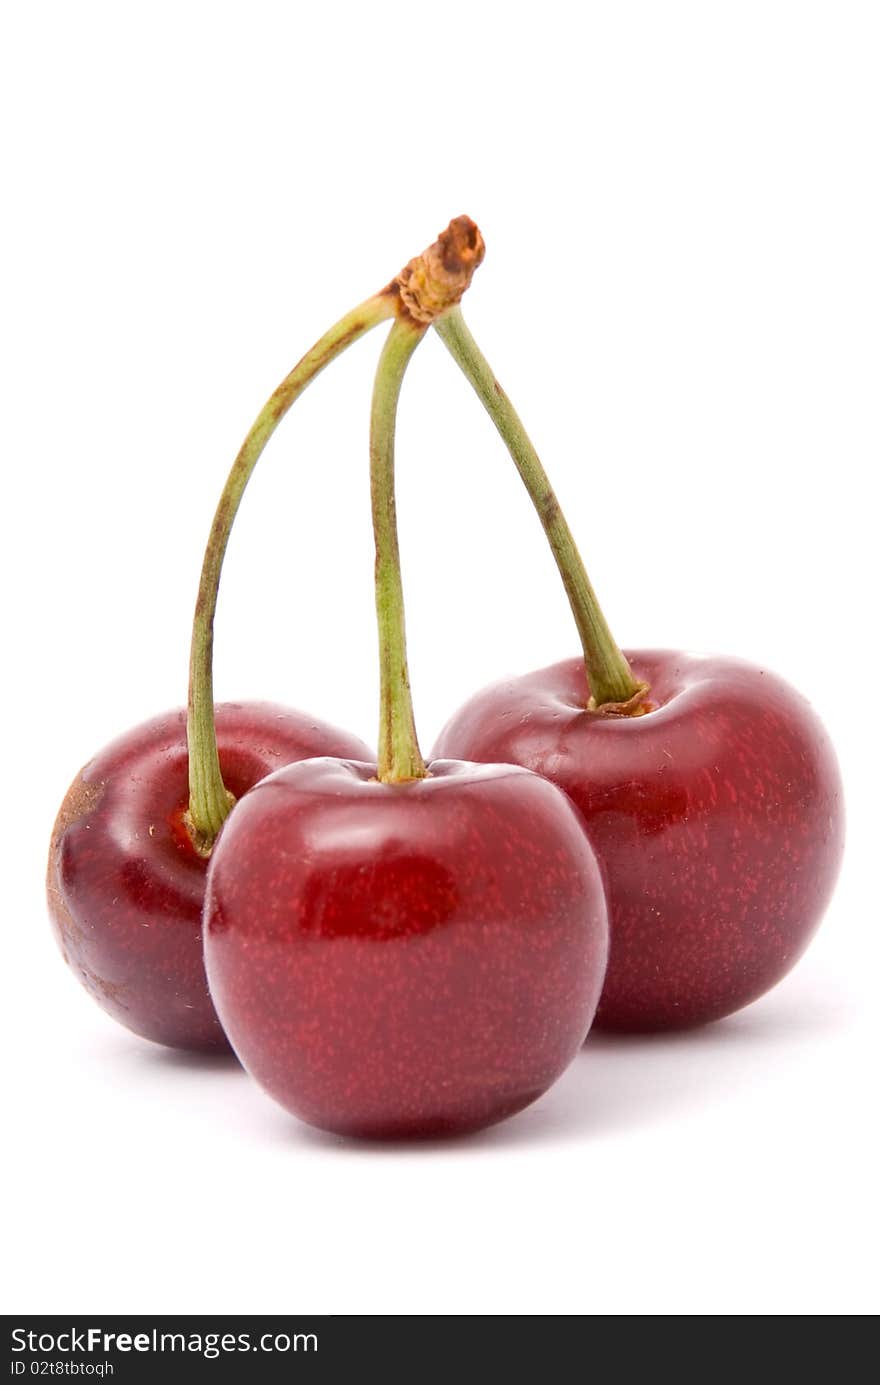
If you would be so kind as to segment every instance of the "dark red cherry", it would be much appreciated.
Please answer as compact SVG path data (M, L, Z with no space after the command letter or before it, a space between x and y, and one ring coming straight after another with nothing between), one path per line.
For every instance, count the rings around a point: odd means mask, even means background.
M66 794L52 834L47 881L50 914L63 954L80 981L103 1009L137 1034L168 1046L219 1052L229 1048L207 990L202 954L201 915L208 862L194 850L182 819L188 800L186 713L180 709L155 718L118 737L83 768ZM263 702L218 705L216 719L221 766L228 789L239 798L261 778L291 761L320 754L369 756L367 748L355 737L301 713Z
M573 659L481 691L453 716L434 746L434 755L523 764L563 788L582 814L607 881L611 935L610 961L595 1023L608 1029L647 1030L689 1026L725 1016L763 995L785 975L804 951L830 899L842 852L844 818L840 774L829 738L805 699L775 675L735 659L655 651L627 654L635 677L651 685L645 715L617 716L588 711L583 659Z
M370 1137L460 1134L500 1120L534 1101L559 1076L586 1037L601 987L607 952L606 907L600 874L578 815L564 795L547 781L514 766L434 762L426 779L392 784L377 781L375 765L320 759L292 765L257 784L236 806L215 848L209 870L205 917L205 965L218 1014L243 1065L276 1100L305 1121L337 1133Z

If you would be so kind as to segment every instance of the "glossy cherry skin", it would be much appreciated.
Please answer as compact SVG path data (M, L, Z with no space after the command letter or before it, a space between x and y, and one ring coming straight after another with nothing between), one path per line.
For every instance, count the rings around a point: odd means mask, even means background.
M185 711L178 709L137 726L110 744L84 767L65 796L52 836L47 881L50 914L61 950L78 979L102 1008L138 1035L172 1047L205 1051L229 1051L207 990L201 944L201 918L208 862L195 852L181 820L189 793ZM226 785L237 799L267 774L294 760L322 753L369 755L360 740L301 713L266 703L220 704L215 714L220 759Z
M634 675L650 684L647 714L627 717L603 716L585 709L588 693L582 660L573 659L481 691L456 713L440 735L434 753L484 761L509 760L541 773L565 790L581 812L607 881L611 938L609 968L595 1023L607 1029L638 1031L692 1026L728 1015L768 991L792 967L809 942L830 898L842 854L844 817L839 769L828 736L805 700L777 677L739 660L662 651L629 653Z
M260 783L239 803L216 848L209 871L204 937L207 976L219 1016L243 1065L276 1100L301 1119L331 1132L371 1138L425 1137L462 1133L496 1122L533 1102L559 1076L584 1040L595 1011L607 959L607 917L600 873L577 813L557 788L518 767L435 762L427 779L392 786L377 782L375 765L323 759L290 766Z

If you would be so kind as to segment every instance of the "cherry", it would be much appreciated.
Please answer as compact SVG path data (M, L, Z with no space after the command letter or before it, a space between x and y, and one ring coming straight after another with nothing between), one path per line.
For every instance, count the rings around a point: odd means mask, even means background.
M211 994L236 1053L252 1076L282 1105L308 1123L342 1134L385 1138L459 1133L498 1121L539 1097L563 1071L585 1038L599 996L607 953L607 925L601 876L576 813L557 788L519 767L433 762L425 778L408 783L379 782L376 765L327 758L294 764L264 780L240 801L218 844L211 864L205 916L205 954Z
M202 958L201 917L208 860L195 847L186 826L188 760L185 710L157 717L122 735L85 766L66 795L53 832L48 883L49 912L65 959L99 1005L122 1024L148 1040L188 1050L221 1051L229 1049L209 996ZM226 782L237 798L266 775L295 760L324 753L362 757L370 753L359 740L305 715L265 703L222 704L216 709L219 750Z
M628 655L634 674L650 685L650 711L640 716L609 716L586 707L583 660L573 659L488 689L472 698L441 731L434 754L514 762L543 774L566 791L583 814L592 843L604 867L612 932L611 957L595 1024L608 1029L645 1030L693 1025L728 1015L768 991L796 963L810 939L830 898L842 850L843 822L839 773L828 736L804 699L776 676L740 661L653 650Z
M608 882L611 958L596 1021L608 1029L647 1030L693 1025L728 1015L770 989L801 956L829 901L841 858L843 835L842 789L836 759L825 731L802 697L773 674L729 658L699 658L672 651L622 654L611 635L552 487L521 422L455 307L436 328L478 394L505 441L541 520L565 585L585 655L480 692L454 715L435 744L434 755L517 763L545 775L568 793L581 812Z
M211 856L205 910L204 944L207 975L218 1014L243 1065L272 1096L300 1118L333 1132L364 1137L410 1137L459 1133L499 1121L541 1095L571 1060L588 1031L601 986L608 946L603 882L580 820L566 796L547 781L519 767L440 761L425 766L416 739L409 683L394 498L394 432L397 402L406 365L431 322L457 301L482 257L482 240L474 224L461 217L401 278L400 306L378 366L371 419L371 466L381 684L379 763L324 758L288 766L262 781L239 801Z

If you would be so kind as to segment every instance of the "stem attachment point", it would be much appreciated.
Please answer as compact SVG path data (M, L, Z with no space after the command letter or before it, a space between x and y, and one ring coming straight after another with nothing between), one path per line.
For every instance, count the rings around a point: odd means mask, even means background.
M653 710L653 705L646 700L651 689L647 682L639 682L635 693L627 701L598 703L594 696L590 696L587 705L587 711L602 717L630 717L641 716Z

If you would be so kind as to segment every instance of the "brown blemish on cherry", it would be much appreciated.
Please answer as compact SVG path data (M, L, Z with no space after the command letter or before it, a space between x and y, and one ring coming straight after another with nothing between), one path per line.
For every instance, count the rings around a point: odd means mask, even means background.
M98 807L105 789L105 781L90 781L85 779L81 769L68 789L57 815L51 834L46 876L46 886L51 911L55 919L62 953L66 962L71 963L67 945L68 938L75 939L82 931L67 906L63 893L58 886L58 855L61 841L68 830Z

